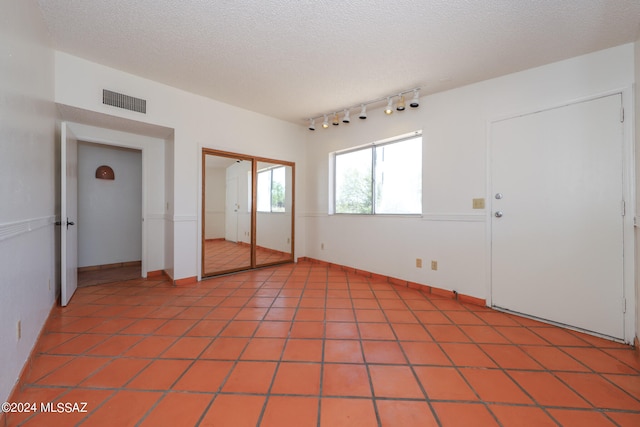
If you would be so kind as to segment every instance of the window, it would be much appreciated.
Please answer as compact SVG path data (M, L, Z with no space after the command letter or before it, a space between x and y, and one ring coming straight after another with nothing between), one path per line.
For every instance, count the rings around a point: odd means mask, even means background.
M285 212L285 188L286 178L285 167L276 167L263 170L257 172L257 212Z
M335 187L334 200L335 213L356 214L422 214L422 137L420 132L411 135L384 142L372 144L366 147L337 153L333 156L335 173L334 180Z

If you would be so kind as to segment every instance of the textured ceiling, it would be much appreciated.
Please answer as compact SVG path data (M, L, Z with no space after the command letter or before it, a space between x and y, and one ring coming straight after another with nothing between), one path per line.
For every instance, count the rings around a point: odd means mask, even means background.
M423 88L421 94L433 93L637 40L640 33L640 1L632 0L252 0L38 0L56 49L134 74L263 114L302 124L304 119L418 86Z

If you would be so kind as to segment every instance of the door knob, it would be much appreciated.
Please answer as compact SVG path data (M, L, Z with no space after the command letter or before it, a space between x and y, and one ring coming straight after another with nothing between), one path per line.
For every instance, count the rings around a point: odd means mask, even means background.
M496 216L494 217L501 218L503 216L503 212L501 211L496 211L494 215Z
M498 200L503 198L503 194L501 193L497 193L495 196L496 200L497 198Z

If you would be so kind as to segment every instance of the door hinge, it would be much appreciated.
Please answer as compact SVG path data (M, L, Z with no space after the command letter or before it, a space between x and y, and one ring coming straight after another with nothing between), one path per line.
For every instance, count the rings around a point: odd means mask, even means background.
M623 298L622 301L622 312L623 314L626 313L626 298Z
M622 216L625 216L626 214L626 203L623 199L622 201L621 206L621 212Z
M625 112L624 107L621 107L620 116L620 122L623 123L624 123L625 116Z

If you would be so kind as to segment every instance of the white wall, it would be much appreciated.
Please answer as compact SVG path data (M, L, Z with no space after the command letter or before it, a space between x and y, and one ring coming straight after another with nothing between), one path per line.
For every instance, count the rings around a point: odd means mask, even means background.
M293 201L292 192L293 187L292 176L293 171L291 167L285 166L285 212L277 212L273 213L267 212L257 212L256 217L256 243L258 247L268 248L282 252L291 253L292 223L292 205ZM258 163L258 170L270 164Z
M353 120L351 124L307 133L306 193L310 196L306 204L307 256L445 289L485 299L489 297L488 258L488 217L490 209L490 199L487 193L487 131L489 122L498 118L562 104L574 100L617 89L631 89L633 82L633 45L624 45L606 50L422 98L420 107L386 117L380 109L369 111L367 121ZM331 152L365 144L417 130L423 130L423 218L399 217L371 217L340 215L328 215L328 159ZM428 267L431 260L438 260L438 271L415 267L415 258L422 258ZM487 210L472 210L472 198L487 197ZM629 105L628 91L625 102Z
M0 401L6 401L34 344L55 300L56 285L54 217L57 177L55 173L56 141L53 70L53 51L49 48L47 32L41 20L40 12L34 2L1 0L0 6L0 112L0 215L0 340L2 347L0 354ZM17 337L17 321L21 322L21 339Z
M205 204L205 239L216 239L225 237L225 222L226 172L225 168L215 167L206 167Z
M140 261L142 257L142 158L141 151L80 142L78 146L78 267L103 265L131 261ZM95 172L102 165L107 165L114 170L115 180L96 179Z
M78 108L163 126L174 129L173 143L167 149L174 159L168 172L169 180L166 191L172 195L166 200L169 204L167 232L167 252L165 256L166 270L175 279L198 276L200 259L201 147L210 148L296 162L300 170L304 170L305 128L300 126L241 109L78 58L62 52L55 52L55 98L58 103ZM103 105L101 95L103 89L109 89L147 100L147 115ZM303 230L299 228L296 234L299 242L304 241ZM296 201L304 203L304 194L299 191Z
M286 253L291 253L291 247L290 243L291 235L291 213L290 211L282 213L256 212L256 245L262 248L267 248Z
M640 209L640 38L634 43L635 75L635 148L636 160L635 164L636 168L636 216ZM635 258L636 287L636 337L640 337L640 278L638 273L640 272L640 229L636 226L635 231L636 259ZM640 224L640 219L636 219L636 224Z

